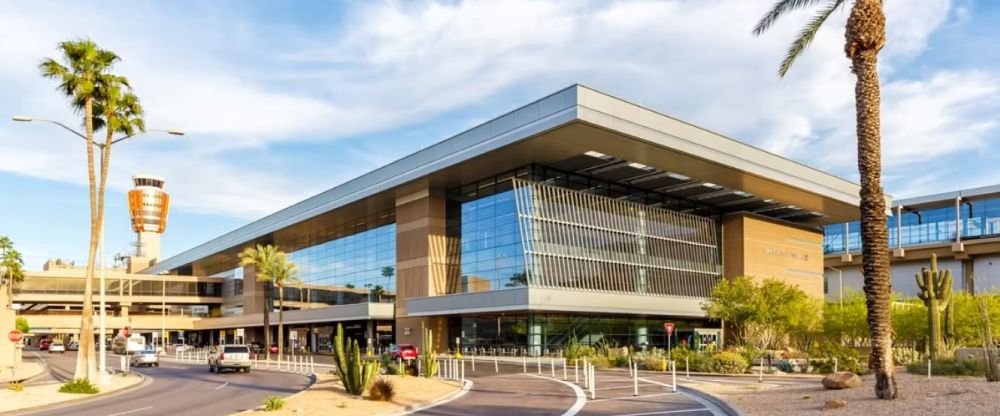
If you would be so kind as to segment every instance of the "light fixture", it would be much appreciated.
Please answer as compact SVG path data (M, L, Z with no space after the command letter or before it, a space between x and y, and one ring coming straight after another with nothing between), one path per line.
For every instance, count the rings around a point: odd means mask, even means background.
M629 168L630 167L641 170L653 170L653 168L647 165L640 163L635 162L632 162L628 163Z
M13 121L26 122L30 122L34 119L31 118L33 117L16 115L12 117Z
M588 151L584 153L584 155L596 158L599 158L603 159L607 157L607 155L599 152L593 151Z
M720 188L722 187L718 185L710 182L706 182L702 183L702 186L716 189Z
M666 176L682 181L686 181L691 179L690 177L677 173L669 172Z
M185 135L185 132L181 130L173 129L169 129L165 131L171 135L181 136Z
M751 194L747 192L738 190L733 192L736 195L742 197L747 197L751 196Z

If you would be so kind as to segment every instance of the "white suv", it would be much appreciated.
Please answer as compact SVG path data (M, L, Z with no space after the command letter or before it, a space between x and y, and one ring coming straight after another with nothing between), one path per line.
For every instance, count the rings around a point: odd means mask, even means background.
M212 350L208 358L209 372L219 372L223 369L229 368L238 371L250 372L251 363L249 346L244 345L221 345Z

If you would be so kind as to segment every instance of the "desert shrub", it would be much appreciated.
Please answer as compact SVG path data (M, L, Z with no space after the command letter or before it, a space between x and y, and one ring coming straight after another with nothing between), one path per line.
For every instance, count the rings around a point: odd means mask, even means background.
M283 399L277 396L269 396L263 401L264 410L269 412L272 411L277 411L283 408L285 403Z
M24 388L23 383L15 381L11 381L8 385L8 389L17 392L22 392Z
M613 365L616 367L627 367L630 361L630 357L622 355L615 355L611 360Z
M390 375L402 375L402 370L397 364L397 363L392 362L384 366L385 372L385 374Z
M908 365L911 363L924 361L923 355L915 349L910 347L893 347L893 359L896 364L901 365Z
M369 399L376 401L391 401L395 395L395 386L390 380L379 377L372 385L369 390Z
M750 365L748 361L741 355L735 352L729 351L723 351L712 356L712 362L711 367L714 372L725 374L741 374L746 372Z
M855 349L841 345L837 343L824 343L819 350L819 358L810 360L809 364L812 368L813 372L825 374L834 372L835 367L839 371L849 371L856 374L861 375L868 373L867 363Z
M580 344L576 336L573 335L563 348L563 356L569 361L591 356L595 354L594 348Z
M776 366L778 370L786 373L790 373L794 371L795 365L791 361L785 360L781 360L777 362Z
M99 392L99 388L94 385L87 379L74 379L65 383L59 388L59 392L63 393L78 394L95 394Z
M645 369L651 371L656 371L663 372L667 371L668 364L666 358L661 356L649 355L637 359L640 365Z
M932 360L931 367L932 375L951 376L985 376L986 370L985 364L982 360L974 359L959 360L949 359L943 359L939 360ZM926 360L921 362L912 362L906 366L907 372L917 374L926 374L927 368Z
M587 358L588 362L598 369L606 369L612 367L612 363L610 359L606 356L600 355L595 355L595 356Z
M757 363L763 354L763 350L759 349L752 345L748 344L744 344L736 347L733 351L737 353L745 359L749 363Z

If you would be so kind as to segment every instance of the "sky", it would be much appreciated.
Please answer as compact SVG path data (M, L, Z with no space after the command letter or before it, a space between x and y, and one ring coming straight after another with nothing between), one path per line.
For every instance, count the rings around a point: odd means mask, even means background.
M853 77L842 49L847 9L837 12L784 79L775 74L786 49L813 11L792 13L761 38L750 35L752 26L774 0L583 1L375 1L355 2L273 1L23 2L0 0L0 205L0 235L10 235L32 270L57 257L85 263L89 231L84 142L53 125L10 121L13 114L47 118L78 127L79 119L51 80L40 78L37 65L45 57L57 57L57 42L86 37L122 56L114 71L127 77L145 107L147 127L185 130L183 138L152 132L114 146L112 155L106 220L107 258L133 250L125 197L133 173L151 173L165 178L172 206L162 244L164 257L170 256L570 85L580 83L852 180L856 180ZM880 55L885 190L897 198L1000 183L1000 166L990 152L998 143L1000 92L1000 2L983 0L885 0L889 40Z

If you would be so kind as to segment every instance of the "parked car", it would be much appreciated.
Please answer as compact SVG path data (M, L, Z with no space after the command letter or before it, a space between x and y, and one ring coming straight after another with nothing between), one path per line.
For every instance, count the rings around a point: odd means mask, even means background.
M213 350L209 353L208 363L210 372L220 372L224 369L232 369L249 373L251 365L249 346L243 345L222 345Z
M79 344L75 341L71 342L70 342L67 347L67 350L72 351L78 351L79 347Z
M44 338L39 341L39 350L48 350L48 349L52 342L52 340L47 338Z
M416 359L418 356L418 352L416 347L412 345L406 344L401 344L399 345L393 345L390 349L389 353L393 360L399 359L406 360Z
M279 350L277 344L271 344L270 349L269 347L270 353L274 354L278 353Z
M147 349L145 350L138 351L131 355L130 361L130 365L134 367L145 366L152 366L159 367L158 355L155 350Z
M65 345L60 341L53 341L48 347L49 354L50 353L54 353L56 352L61 353L65 353L66 349Z

